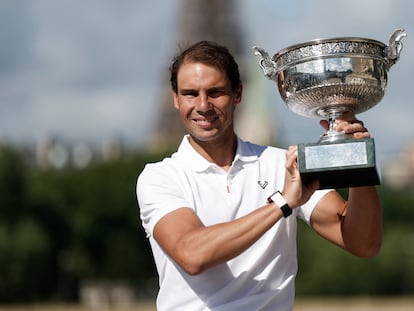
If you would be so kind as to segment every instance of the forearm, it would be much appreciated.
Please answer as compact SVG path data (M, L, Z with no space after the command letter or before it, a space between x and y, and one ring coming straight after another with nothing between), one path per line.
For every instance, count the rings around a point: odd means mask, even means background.
M342 234L345 248L352 253L358 256L365 257L369 257L378 253L380 249L382 240L382 216L381 205L376 188L377 187L358 187L356 188L350 188L346 211L342 223Z
M175 246L174 254L175 259L181 267L191 274L197 274L209 268L227 261L237 256L243 252L253 244L277 222L282 216L281 211L272 204L268 204L243 217L230 222L222 223L206 227L201 227L193 229L182 236L177 242Z

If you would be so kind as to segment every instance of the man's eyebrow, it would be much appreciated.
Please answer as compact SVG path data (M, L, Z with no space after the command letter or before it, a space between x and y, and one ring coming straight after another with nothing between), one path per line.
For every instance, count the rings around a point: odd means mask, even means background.
M212 87L207 90L209 91L221 91L226 89L226 86L214 86L216 87Z
M198 91L194 89L188 88L184 88L186 89L179 89L179 93L182 94L197 93Z

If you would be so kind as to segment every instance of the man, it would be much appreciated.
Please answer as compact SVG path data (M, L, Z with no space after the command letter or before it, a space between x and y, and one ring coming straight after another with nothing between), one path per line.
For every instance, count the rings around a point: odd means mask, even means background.
M191 46L174 59L171 69L171 82L174 104L188 133L184 138L176 153L160 162L146 165L137 181L137 194L142 222L150 241L159 276L158 310L292 310L294 295L294 281L297 270L296 247L296 218L301 218L323 237L356 256L367 257L377 254L381 246L382 226L380 202L375 187L350 188L347 202L335 190L318 190L318 180L306 186L302 184L297 165L297 146L290 146L287 151L273 147L260 146L241 140L234 131L234 110L242 101L242 87L237 64L226 48L211 42L202 41ZM355 120L355 116L349 115L347 120L337 121L337 130L352 134L356 139L370 136L362 122Z

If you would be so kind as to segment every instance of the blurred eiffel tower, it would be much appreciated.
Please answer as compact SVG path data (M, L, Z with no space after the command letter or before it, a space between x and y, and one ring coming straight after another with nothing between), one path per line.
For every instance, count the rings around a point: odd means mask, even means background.
M179 12L183 12L180 18L178 41L178 47L185 47L201 40L210 40L226 46L233 55L238 63L245 94L246 86L248 82L244 75L247 71L245 67L242 46L242 33L239 22L240 15L238 10L239 6L236 0L182 0ZM150 139L150 148L155 151L162 151L176 149L182 138L185 133L185 130L182 125L177 111L174 107L171 91L168 82L164 95L153 132ZM244 109L238 108L244 104L237 107L241 112L236 123L236 129L239 127L238 132L251 133L253 128L257 129L256 125L251 123L252 119L257 119L257 113L250 114L255 108ZM260 126L265 133L255 133L268 138L258 140L256 136L255 142L266 143L270 140L270 136L271 127L265 127L262 120L255 121L263 126ZM254 100L263 100L263 94ZM241 122L248 126L237 126ZM260 113L262 116L268 113Z

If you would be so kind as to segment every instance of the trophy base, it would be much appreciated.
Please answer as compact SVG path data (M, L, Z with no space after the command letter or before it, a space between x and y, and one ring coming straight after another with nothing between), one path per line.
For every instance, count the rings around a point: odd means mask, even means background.
M303 183L308 184L317 178L320 183L320 189L337 188L342 188L379 185L380 180L375 161L375 147L373 138L365 139L346 139L341 141L318 143L298 144L298 159L299 169Z

